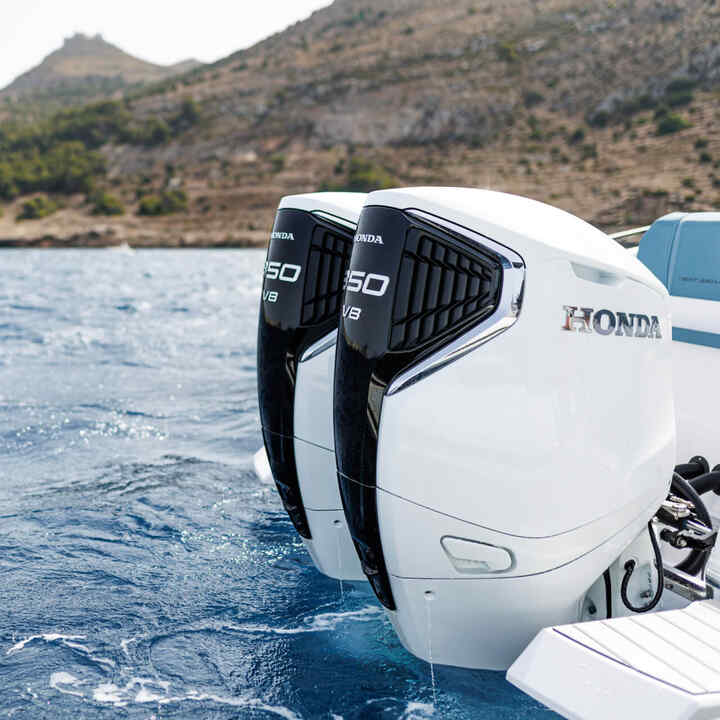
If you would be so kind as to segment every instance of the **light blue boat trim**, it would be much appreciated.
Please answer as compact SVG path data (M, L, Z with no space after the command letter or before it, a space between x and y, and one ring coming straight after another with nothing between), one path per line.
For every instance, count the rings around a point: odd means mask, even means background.
M683 342L693 344L716 348L720 348L720 334L681 328L673 327L672 332L672 337L673 341Z

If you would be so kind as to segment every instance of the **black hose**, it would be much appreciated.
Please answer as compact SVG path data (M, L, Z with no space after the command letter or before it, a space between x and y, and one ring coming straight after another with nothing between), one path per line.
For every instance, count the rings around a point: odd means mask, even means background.
M696 491L698 495L702 495L709 491L720 492L720 472L716 471L713 471L689 480L690 484Z
M606 619L610 619L612 616L612 606L611 583L611 577L609 569L606 569L603 574L605 588L606 602Z
M703 474L703 468L699 465L695 463L686 463L675 466L677 467L673 470L687 480L691 480Z
M647 612L655 608L661 599L664 589L664 580L662 560L661 554L651 521L648 524L648 528L657 566L658 578L658 582L655 594L648 605L641 607L633 606L629 600L627 594L627 589L630 578L635 568L636 564L635 560L628 560L625 564L625 573L621 585L621 598L625 606L631 611L637 613L642 613Z
M694 576L698 575L707 563L711 550L693 550L688 556L688 558L675 566L679 570L689 575Z
M686 480L674 472L671 487L672 492L683 497L692 503L699 518L708 528L712 529L712 521L705 505L700 496L693 486ZM692 550L685 559L674 567L679 570L693 576L698 574L706 564L710 551L708 550Z
M709 472L711 470L707 459L701 456L695 456L686 463L677 465L674 471L686 479L689 480L693 479Z

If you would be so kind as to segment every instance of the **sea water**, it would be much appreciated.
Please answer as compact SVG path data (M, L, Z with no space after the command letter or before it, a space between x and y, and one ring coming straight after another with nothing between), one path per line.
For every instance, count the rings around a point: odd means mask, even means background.
M429 666L404 652L373 596L364 587L325 579L315 571L272 486L260 484L252 472L252 455L261 445L255 384L256 330L263 251L1 250L0 289L0 717L27 718L345 718L485 718L498 720L556 717L506 683L502 674L435 667L436 701Z

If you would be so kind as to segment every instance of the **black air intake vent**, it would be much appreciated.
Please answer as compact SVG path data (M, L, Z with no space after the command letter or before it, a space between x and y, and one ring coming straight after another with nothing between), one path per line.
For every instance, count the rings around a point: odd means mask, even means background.
M275 481L287 513L301 536L310 539L311 535L299 486L294 450L294 417L295 383L298 364L303 353L308 347L338 328L344 274L352 251L353 233L352 229L337 226L308 212L292 209L282 209L277 213L267 257L258 332L258 386L260 413L266 450Z
M301 323L307 326L320 324L332 320L336 323L339 316L343 289L343 276L349 260L352 248L352 238L338 234L318 225L313 235L309 252L307 272L304 291Z
M418 229L412 229L408 234L401 262L393 312L389 348L391 352L412 351L431 341L436 342L457 327L491 312L496 306L500 280L499 265L495 259L477 254L472 255Z
M348 282L343 303L355 312L345 313L339 329L336 359L334 402L335 445L340 493L349 529L369 581L383 605L391 610L395 607L390 578L385 562L377 513L377 446L383 400L388 386L396 376L431 355L492 315L500 303L503 281L503 265L499 256L482 244L393 208L371 207L363 209L358 233L383 237L383 244L357 243L353 250L349 270L357 278L385 278L384 291L368 292Z

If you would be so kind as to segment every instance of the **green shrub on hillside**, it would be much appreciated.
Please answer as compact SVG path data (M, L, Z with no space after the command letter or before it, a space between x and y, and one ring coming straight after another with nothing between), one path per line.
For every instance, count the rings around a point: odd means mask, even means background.
M58 209L58 204L46 196L41 195L33 198L23 203L20 212L17 216L17 221L39 219L50 215Z
M7 160L0 159L0 198L7 200L13 199L19 192L15 180L15 176L12 168Z
M531 89L524 91L523 96L523 103L526 108L530 109L540 104L545 100L544 96L540 93Z
M149 194L144 196L141 200L139 205L138 214L146 216L157 216L166 215L187 210L188 204L187 196L184 190L177 189L173 190L162 191L156 194Z
M568 144L572 145L580 143L585 139L585 130L582 128L577 128L567 139Z
M697 85L696 81L689 78L679 78L670 82L667 86L665 92L665 101L671 107L678 107L690 104L693 99L693 92Z
M94 179L105 173L105 160L98 152L88 149L79 141L60 143L44 151L36 148L7 153L0 152L0 198L8 200L20 195L35 192L53 192L67 194L79 192L87 192L91 189Z
M125 208L120 199L108 192L104 191L99 191L92 194L89 199L92 204L91 214L96 215L103 215L107 216L120 215L124 214Z
M285 155L281 153L277 153L270 157L270 162L273 173L279 173L284 169L286 164L286 160Z
M372 161L355 156L350 156L348 163L348 170L346 182L332 185L326 189L357 192L369 192L373 190L390 188L396 185L394 178L380 165Z
M105 160L97 150L106 143L120 143L150 146L160 145L181 134L197 123L201 116L199 106L190 98L183 100L178 110L167 118L153 117L140 122L136 121L124 103L113 101L106 101L58 112L47 119L26 125L10 122L0 123L0 199L11 199L19 195L35 192L53 192L65 194L90 191L94 180L105 173Z
M500 42L497 47L497 55L499 60L510 63L514 63L520 60L516 47L511 42Z
M347 173L345 181L332 181L323 183L321 190L360 192L369 192L374 190L391 188L397 185L396 180L387 170L377 163L366 159L351 155L347 164ZM336 175L344 173L345 167L345 160L340 160L333 171Z
M135 131L133 138L135 144L140 144L151 147L165 144L171 137L171 130L168 124L162 119L153 117L146 121L140 128Z
M597 158L598 156L597 147L595 143L585 143L580 147L581 160Z
M658 100L651 95L646 93L621 103L617 108L617 114L621 117L627 119L639 112L655 109L658 104Z
M594 127L604 127L613 122L623 121L630 122L632 117L640 112L657 109L656 114L666 114L669 108L677 108L691 104L694 98L694 91L699 83L690 78L677 78L668 83L662 95L647 92L616 102L609 110L598 111L589 115L587 123Z
M674 133L682 130L691 127L691 123L685 118L680 115L673 113L660 114L657 118L657 135L665 135Z
M348 166L348 189L354 191L367 192L378 189L385 189L393 187L395 184L394 178L380 165L371 161L356 157L351 157Z
M190 98L185 98L182 102L180 109L172 119L171 124L176 135L177 134L197 124L201 118L201 112L200 107L194 99Z
M59 112L48 121L48 125L43 131L48 140L57 140L78 141L82 143L88 148L98 148L107 142L113 140L130 140L131 136L130 126L132 118L125 106L118 102L106 101L79 108L75 108Z
M588 124L592 127L601 128L606 128L612 118L609 112L602 110L594 113L588 116L587 120Z

